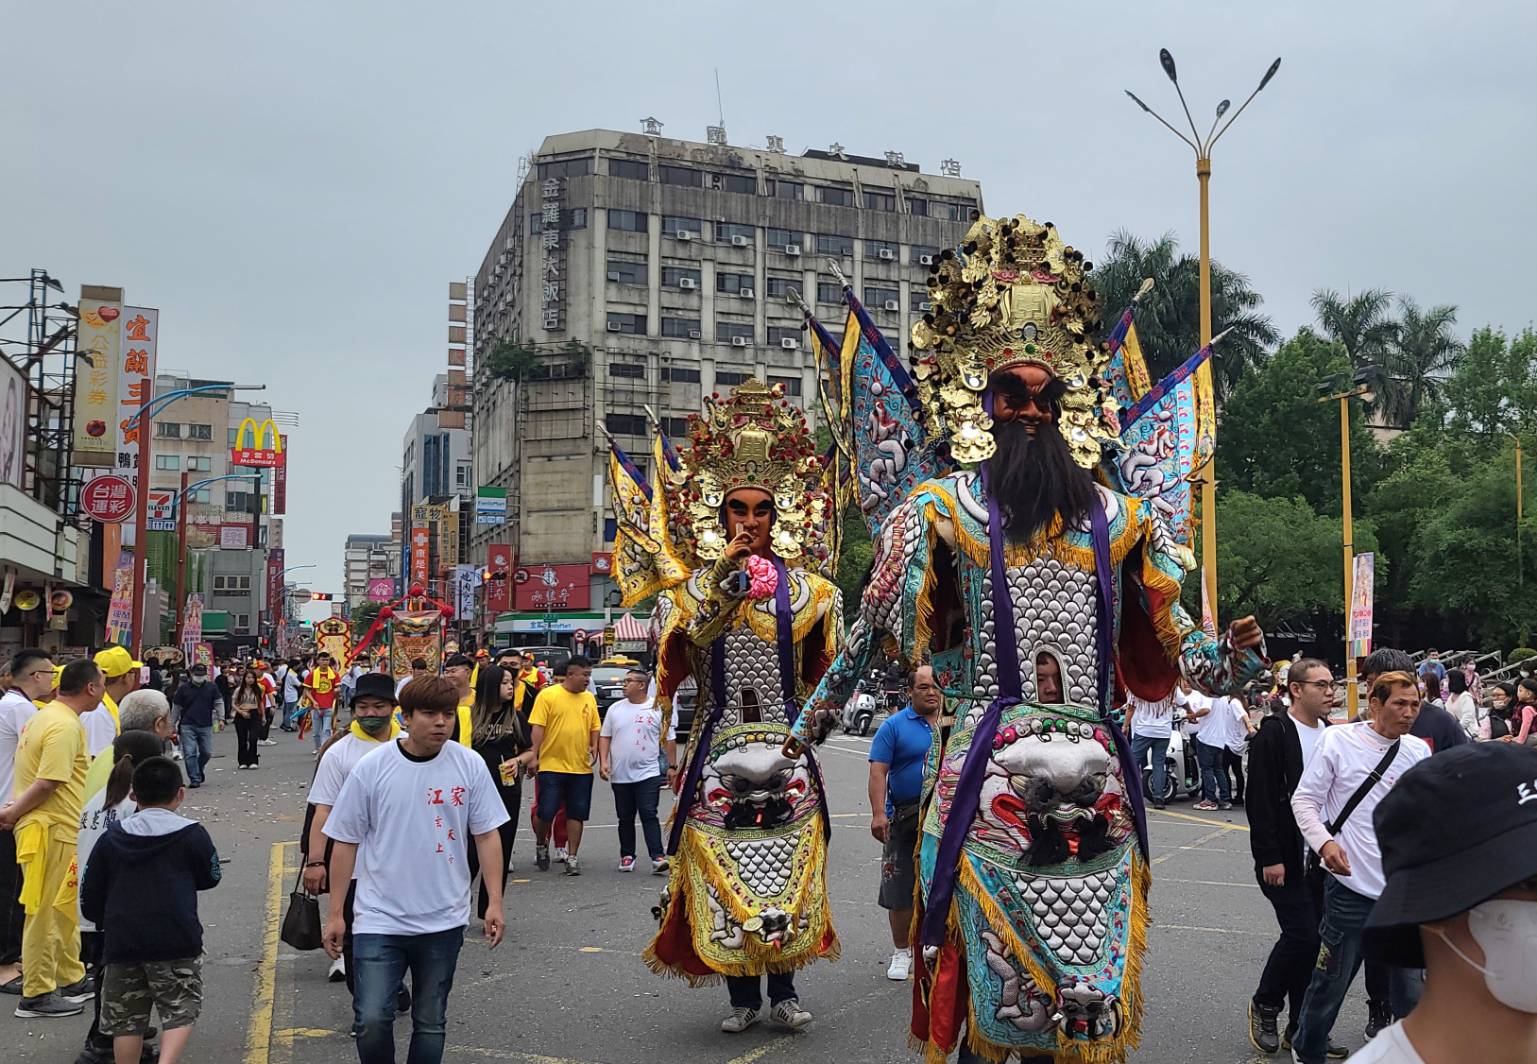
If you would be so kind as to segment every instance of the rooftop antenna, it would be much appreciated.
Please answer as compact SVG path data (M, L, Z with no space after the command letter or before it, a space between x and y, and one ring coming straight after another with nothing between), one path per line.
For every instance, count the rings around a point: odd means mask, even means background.
M727 141L718 67L714 71L717 96L717 101L719 118L718 125L707 127L707 142L712 145L726 147Z

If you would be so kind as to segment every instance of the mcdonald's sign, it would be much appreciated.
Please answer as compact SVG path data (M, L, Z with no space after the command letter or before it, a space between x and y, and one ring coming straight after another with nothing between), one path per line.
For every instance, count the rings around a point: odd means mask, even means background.
M264 419L259 425L253 418L246 417L242 420L236 434L230 458L230 465L254 468L271 468L279 466L282 460L282 438L271 418ZM255 446L247 446L254 442Z

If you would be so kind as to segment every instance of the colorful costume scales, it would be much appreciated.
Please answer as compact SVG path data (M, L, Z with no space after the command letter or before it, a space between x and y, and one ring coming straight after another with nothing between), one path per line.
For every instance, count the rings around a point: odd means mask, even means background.
M1263 669L1263 658L1218 642L1191 621L1178 602L1187 555L1152 502L1098 486L1089 517L1067 529L1059 518L1023 542L1006 537L988 482L992 421L985 394L989 376L1012 365L1041 365L1068 387L1058 407L1061 432L1080 468L1093 468L1113 431L1102 421L1096 378L1108 356L1084 338L1093 309L1078 256L1048 227L1021 219L977 222L961 251L937 267L929 289L938 311L915 329L916 374L932 434L947 436L951 462L981 463L925 480L884 517L858 619L795 729L798 740L824 739L869 664L895 652L911 666L932 663L955 718L930 751L915 903L916 974L910 1035L929 1062L947 1060L961 1039L987 1060L1043 1054L1058 1062L1119 1062L1138 1044L1150 870L1138 773L1109 710L1129 689L1145 699L1162 699L1181 675L1206 691L1234 690ZM1057 665L1061 700L1045 701L1037 689L1037 669L1050 659Z
M823 538L830 502L804 418L773 390L749 380L723 400L712 396L703 417L691 418L690 445L680 458L658 451L657 476L650 493L625 471L634 467L618 450L612 468L620 529L615 551L616 569L627 600L659 588L658 704L668 715L679 685L691 678L698 686L698 699L667 851L674 856L670 878L656 911L660 929L643 957L650 968L700 985L720 978L790 971L839 953L824 882L828 828L820 773L814 761L782 753L799 707L836 655L842 634L840 591L816 570L832 563ZM767 551L740 563L725 556L724 510L732 491L752 487L767 492L775 507Z

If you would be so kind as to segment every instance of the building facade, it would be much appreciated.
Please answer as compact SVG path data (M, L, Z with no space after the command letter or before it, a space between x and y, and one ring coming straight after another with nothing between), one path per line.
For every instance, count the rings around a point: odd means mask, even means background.
M369 599L370 586L378 581L390 580L392 589L399 574L399 555L397 538L388 534L352 534L347 537L344 546L344 601L348 615Z
M644 469L650 461L647 406L675 438L709 395L752 377L783 388L787 398L818 420L817 371L791 291L800 294L838 335L846 313L832 259L897 349L926 307L928 266L941 251L958 243L981 205L981 185L954 174L925 174L893 152L882 158L854 157L842 151L786 153L728 146L722 130L711 130L712 144L596 129L546 138L522 177L511 209L490 244L473 284L473 456L476 483L507 489L507 523L475 526L471 557L484 563L488 544L510 543L521 567L586 563L612 546L613 528L605 484L606 428ZM594 563L591 601L599 604L609 585Z
M450 599L450 572L464 557L470 525L468 515L475 488L470 429L447 374L439 374L434 377L431 406L413 418L402 442L401 481L401 511L413 534L425 530L428 538L425 566L412 569L409 546L403 552L400 571L408 575L407 583L421 581L430 595L443 600Z

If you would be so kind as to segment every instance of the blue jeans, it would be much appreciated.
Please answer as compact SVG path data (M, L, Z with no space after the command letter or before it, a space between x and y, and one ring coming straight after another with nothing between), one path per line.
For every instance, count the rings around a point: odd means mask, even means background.
M181 751L189 782L200 785L204 779L204 769L212 755L213 729L211 725L194 725L183 721L179 724L178 731Z
M1155 801L1161 802L1166 782L1166 764L1167 752L1170 740L1168 737L1160 738L1147 737L1134 734L1131 738L1131 746L1132 760L1140 767L1143 763L1150 749L1152 753L1150 780L1151 793L1155 796Z
M633 783L612 783L618 822L618 834L622 857L634 857L636 848L635 817L638 812L648 852L652 860L660 858L664 853L658 814L659 794L662 778L659 776Z
M360 1064L395 1064L393 1029L397 996L406 969L412 972L412 1031L406 1064L440 1064L443 1058L446 1028L446 1007L465 930L459 927L435 933L412 935L354 934L353 939L355 1022L359 1033L356 1040Z
M280 726L283 730L293 730L296 724L299 713L299 702L297 700L283 703L283 714Z
M334 709L321 709L318 705L310 710L313 729L312 737L315 749L318 754L324 743L330 736L334 718Z
M1227 802L1231 800L1230 783L1225 764L1225 746L1211 746L1203 742L1197 737L1195 741L1197 757L1202 779L1202 796L1204 800Z
M745 976L726 976L726 981L732 1007L761 1008L763 1003L760 979L757 975ZM771 1006L785 1000L793 1000L797 997L793 980L793 972L777 973L769 972L766 977Z

